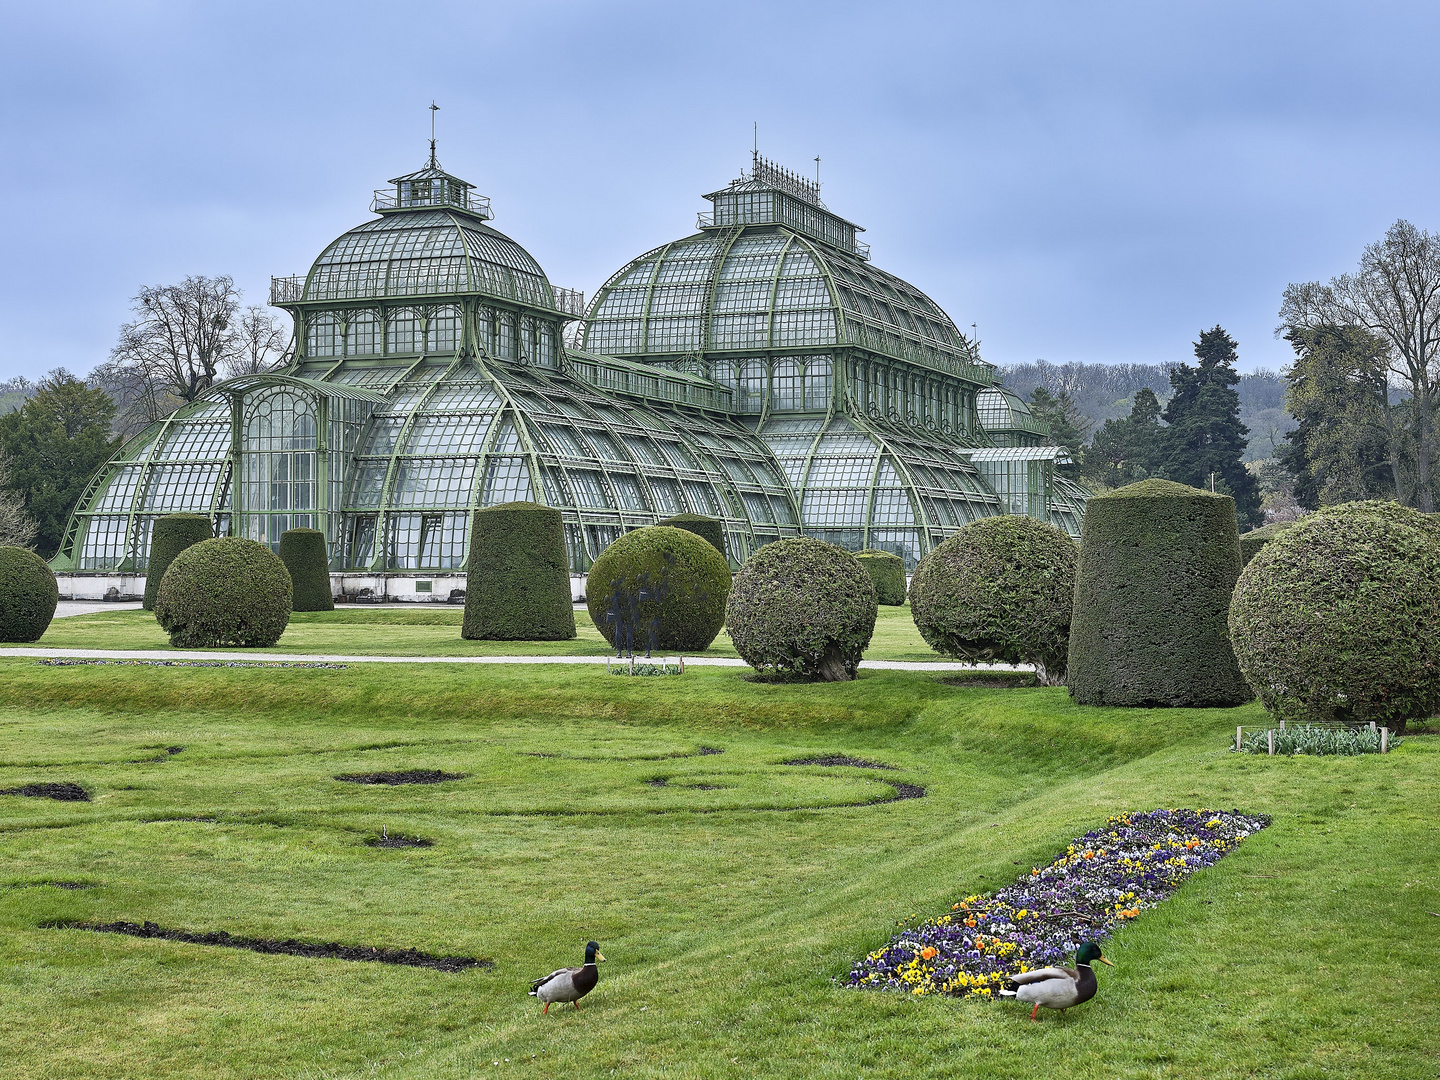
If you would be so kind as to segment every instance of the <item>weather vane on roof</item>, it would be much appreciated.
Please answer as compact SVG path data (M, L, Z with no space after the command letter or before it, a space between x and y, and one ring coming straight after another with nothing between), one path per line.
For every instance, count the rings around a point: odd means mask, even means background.
M438 112L440 107L433 100L429 108L431 112L431 126L432 128L430 142L430 159L429 164L433 167L438 167L436 156L435 114Z

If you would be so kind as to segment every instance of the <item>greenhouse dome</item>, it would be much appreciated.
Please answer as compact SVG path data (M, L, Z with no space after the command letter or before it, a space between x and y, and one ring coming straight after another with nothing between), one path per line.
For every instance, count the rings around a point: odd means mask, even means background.
M581 293L555 287L524 248L492 227L490 202L438 166L433 151L427 165L374 194L375 217L328 244L306 275L272 280L271 301L295 319L292 348L277 371L226 380L133 439L95 476L75 512L54 566L77 596L114 581L124 594L145 571L151 526L162 513L211 515L217 535L241 535L275 546L285 529L309 526L327 534L335 590L423 600L463 581L471 514L478 508L526 498L561 509L573 573L581 574L609 543L626 531L684 511L721 519L731 563L738 566L761 544L803 532L849 547L892 549L911 564L968 519L1008 511L1054 518L1065 501L1040 424L1033 429L1021 480L994 481L1016 470L986 458L1013 443L990 437L976 402L995 382L993 369L937 306L916 289L871 266L853 225L828 213L805 182L757 158L749 174L710 198L716 209L696 234L640 257L611 278L586 312ZM566 347L564 327L578 321L580 347Z

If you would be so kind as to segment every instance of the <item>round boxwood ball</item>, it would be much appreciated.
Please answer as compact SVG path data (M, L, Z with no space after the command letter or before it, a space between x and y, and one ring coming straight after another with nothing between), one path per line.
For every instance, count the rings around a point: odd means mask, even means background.
M328 567L328 552L324 533L316 529L297 528L284 531L281 536L278 554L290 575L293 583L292 610L297 611L334 611L334 603Z
M877 616L876 590L870 576L851 553L811 537L784 539L761 547L736 574L726 611L727 628L740 656L757 671L827 681L853 680L863 652L871 640Z
M142 608L153 611L159 586L164 574L177 554L194 544L213 538L214 530L210 519L207 515L187 514L170 514L157 518L152 527Z
M1235 507L1231 497L1160 479L1149 479L1087 500L1083 522L1068 659L1067 684L1073 699L1081 704L1136 707L1232 707L1254 699L1231 650L1226 620L1232 592L1241 568Z
M55 576L43 559L27 548L0 545L0 642L32 642L38 640L45 632L53 618L58 602L58 588Z
M1433 518L1392 503L1364 502L1331 507L1308 516L1265 544L1241 573L1229 610L1230 635L1242 672L1272 715L1287 720L1339 720L1376 723L1403 733L1407 720L1427 717L1440 711L1440 540Z
M174 558L160 583L155 606L155 616L175 647L266 647L275 644L285 630L291 610L293 583L283 561L264 544L237 537L209 539L185 549Z
M586 584L587 606L593 622L613 647L639 651L699 652L709 647L723 625L731 578L728 562L708 539L684 528L652 525L623 535L604 550L591 567Z
M864 550L857 553L855 557L868 572L876 589L878 604L888 606L902 606L906 601L906 580L904 560L892 553L873 550Z
M923 638L938 652L976 662L1033 663L1042 684L1062 685L1065 677L1078 550L1074 540L1056 527L1027 517L1008 515L972 521L925 556L914 574L910 595L912 616Z

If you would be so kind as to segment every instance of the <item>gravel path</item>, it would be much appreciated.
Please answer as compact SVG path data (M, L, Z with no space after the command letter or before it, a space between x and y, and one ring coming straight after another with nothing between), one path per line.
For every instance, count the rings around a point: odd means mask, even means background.
M36 648L21 647L0 649L0 657L11 656L46 658L251 661L264 662L312 662L358 664L362 663L481 664L605 664L607 656L487 656L473 657L341 655L337 654L289 654L248 651L225 652L202 650L115 650ZM1022 671L1030 669L1021 666L999 665L975 665L957 662L867 661L861 663L860 667L871 670L946 671ZM744 660L726 657L686 657L685 664L695 666L746 667ZM652 663L667 659L674 663L676 658L655 656Z

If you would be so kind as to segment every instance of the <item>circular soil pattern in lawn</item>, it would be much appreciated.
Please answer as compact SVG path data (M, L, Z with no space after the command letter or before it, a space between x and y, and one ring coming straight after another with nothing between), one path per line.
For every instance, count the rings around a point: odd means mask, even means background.
M433 846L434 840L400 834L389 834L385 830L380 835L369 838L365 842L368 846L393 849L398 848L428 848Z
M417 769L412 770L365 773L339 774L333 778L339 781L361 784L375 785L436 784L465 778L467 774L445 772L438 770L429 770Z
M894 770L897 766L839 754L790 759L781 764L792 766L840 766L860 768Z
M79 784L68 782L47 782L45 783L32 783L12 788L0 789L0 795L14 795L49 799L70 802L91 802L91 795Z

